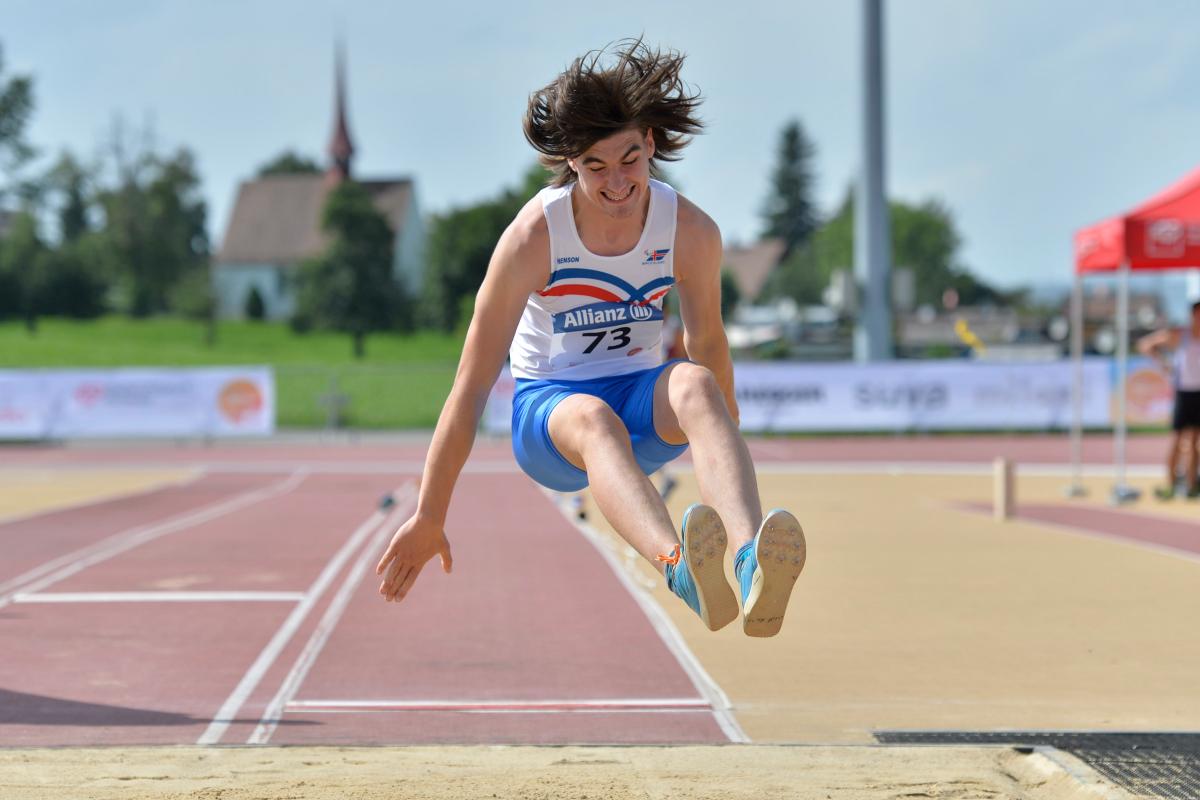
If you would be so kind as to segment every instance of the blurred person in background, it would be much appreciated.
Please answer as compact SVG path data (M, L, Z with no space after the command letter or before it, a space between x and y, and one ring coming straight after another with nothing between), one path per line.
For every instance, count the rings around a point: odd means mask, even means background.
M1159 499L1170 499L1175 495L1179 472L1179 461L1184 461L1183 480L1187 498L1200 498L1197 470L1200 465L1200 451L1197 446L1200 435L1200 300L1192 304L1189 324L1179 328L1162 329L1141 338L1136 345L1140 353L1157 361L1173 382L1175 393L1172 427L1173 432L1167 462L1167 481L1165 486L1156 487L1155 494Z

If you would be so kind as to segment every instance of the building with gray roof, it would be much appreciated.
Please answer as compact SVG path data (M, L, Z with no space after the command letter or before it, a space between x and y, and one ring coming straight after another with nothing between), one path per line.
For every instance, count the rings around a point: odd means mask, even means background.
M411 296L419 293L422 284L425 234L416 198L415 183L411 178L361 179L351 175L354 151L345 108L344 71L339 53L336 69L334 129L328 149L329 165L324 173L267 175L241 183L225 234L213 265L213 282L220 318L243 318L251 292L257 290L263 301L267 319L288 319L295 312L298 267L304 261L322 254L330 239L321 229L321 215L328 193L342 181L354 179L370 193L378 210L386 217L395 235L393 274Z

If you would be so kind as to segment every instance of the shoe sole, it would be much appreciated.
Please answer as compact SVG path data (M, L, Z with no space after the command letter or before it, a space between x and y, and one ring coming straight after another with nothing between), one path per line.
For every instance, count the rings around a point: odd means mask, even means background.
M744 634L755 637L771 637L779 632L793 587L806 562L806 543L803 531L795 517L786 511L773 510L762 523L755 546L757 565L745 603L744 622Z
M683 538L684 557L692 576L699 602L701 619L710 630L718 630L733 621L738 615L737 599L726 577L724 566L724 558L727 547L727 536L723 523L715 510L708 506L698 505L690 510L684 523Z

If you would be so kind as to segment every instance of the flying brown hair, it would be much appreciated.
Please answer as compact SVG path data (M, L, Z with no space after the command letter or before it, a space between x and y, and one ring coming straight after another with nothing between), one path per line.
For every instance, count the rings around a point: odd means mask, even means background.
M672 50L651 50L640 38L623 40L578 58L549 85L531 94L523 124L525 137L538 152L541 163L554 174L553 185L564 186L576 178L566 159L578 157L598 141L629 127L653 131L655 152L650 164L652 175L658 175L656 161L678 161L681 151L704 126L696 115L701 99L698 91L691 91L679 76L685 55ZM614 54L611 65L601 64L608 53Z

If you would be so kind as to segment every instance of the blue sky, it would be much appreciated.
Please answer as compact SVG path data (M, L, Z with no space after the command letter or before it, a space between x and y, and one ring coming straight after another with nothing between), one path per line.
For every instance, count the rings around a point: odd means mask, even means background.
M510 3L285 2L281 0L154 2L147 0L0 0L5 73L32 73L38 103L29 136L48 159L65 147L88 158L97 154L118 112L133 124L151 123L161 147L189 146L199 159L214 241L221 239L238 182L286 147L323 158L331 127L333 39L340 30L348 46L349 107L360 176L413 175L426 213L486 198L516 179L534 158L519 129L526 98L580 53L630 34L687 52L686 80L702 89L708 130L671 169L686 193L717 220L729 241L755 239L780 130L789 118L800 118L817 148L818 198L824 212L832 211L855 178L859 147L859 4L855 2L728 2L575 4L542 2ZM911 201L938 198L954 212L964 243L961 260L981 277L1003 286L1068 279L1072 230L1134 205L1200 163L1200 97L1193 82L1200 73L1200 3L1183 0L1138 4L1108 0L903 0L886 6L888 185L891 196Z

